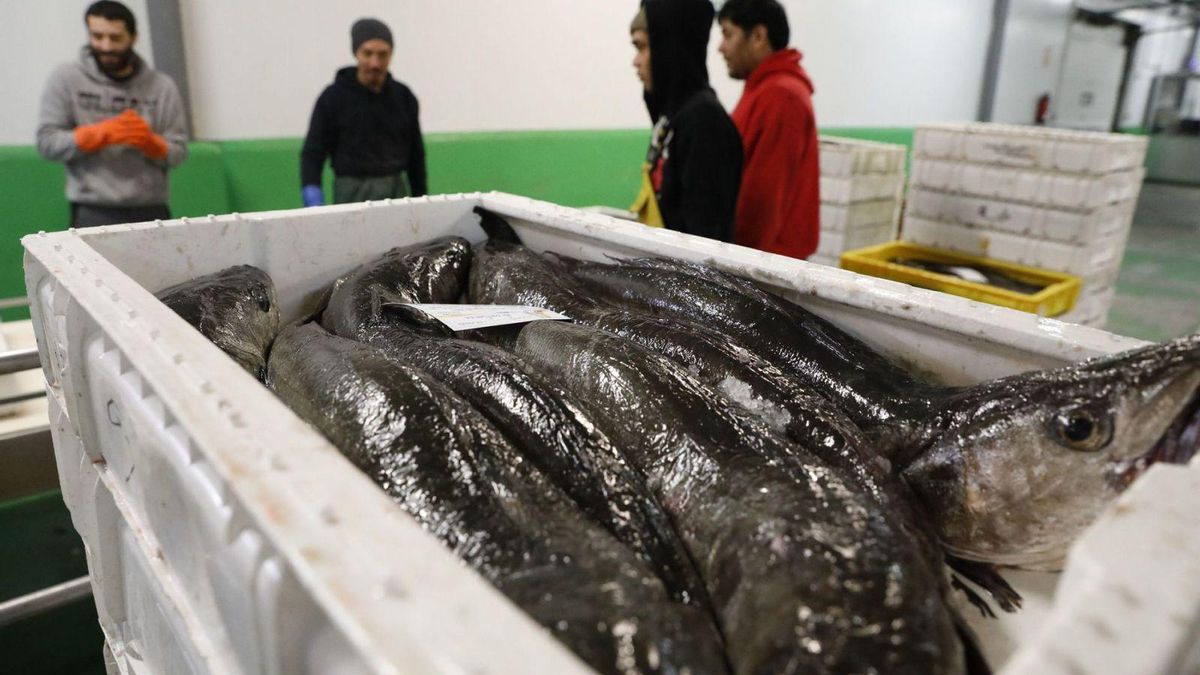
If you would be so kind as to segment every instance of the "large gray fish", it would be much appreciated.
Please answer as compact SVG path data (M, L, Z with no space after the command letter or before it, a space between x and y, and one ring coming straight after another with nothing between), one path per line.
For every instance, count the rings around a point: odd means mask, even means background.
M801 447L833 467L892 516L935 571L945 562L953 563L955 569L988 590L1001 608L1012 611L1021 605L1021 597L988 568L945 559L937 531L910 490L866 440L862 431L832 404L811 392L808 384L759 357L727 335L677 316L667 319L619 309L621 301L609 305L567 274L571 270L589 268L592 264L557 256L547 258L519 245L493 240L476 253L471 275L471 297L475 302L536 304L562 313L582 323L618 334L685 367L689 373L776 431L784 432ZM981 611L991 615L991 608L967 586L956 584Z
M941 580L885 512L826 465L798 450L786 448L767 427L727 404L721 395L692 378L682 366L616 335L581 326L544 322L527 325L520 333L516 351L529 362L552 374L580 400L648 480L672 516L700 569L724 630L727 650L736 673L863 672L916 673L960 672L964 657L952 617L941 602Z
M703 383L718 390L774 430L785 433L824 460L854 475L863 488L878 496L889 489L880 481L880 465L860 441L861 433L827 400L803 390L802 384L721 333L687 320L667 319L623 309L620 303L603 302L567 273L583 262L557 256L549 259L522 246L493 240L476 253L471 275L471 300L482 304L526 304L558 311L578 322L617 334L680 364Z
M875 450L889 459L910 442L907 434L922 428L932 415L936 400L948 390L926 383L829 322L746 281L700 264L658 258L640 258L613 265L582 263L573 267L571 272L591 290L664 316L699 322L720 330L832 401L874 439Z
M199 277L165 289L155 294L159 299L235 360L246 370L261 381L265 377L268 350L279 329L279 316L277 296L273 282L265 272L253 266L244 265L231 267L216 273Z
M448 238L405 249L397 249L352 271L337 282L321 323L334 334L373 345L397 362L422 371L447 385L476 408L526 456L572 498L589 517L605 527L657 570L670 592L679 600L706 607L704 587L668 516L623 456L567 395L533 373L514 355L481 343L436 336L426 323L416 329L409 323L415 316L412 311L394 312L401 303L437 303L456 298L463 292L472 251L464 239Z
M592 288L669 317L707 321L829 398L867 430L922 499L937 526L940 539L952 553L967 560L1050 569L1060 567L1070 543L1147 466L1158 461L1185 463L1196 454L1200 402L1200 336L1050 371L1029 373L965 388L939 387L920 380L832 324L747 282L702 265L671 260L643 259L620 265L581 264L572 271Z
M1170 342L1049 371L1039 371L986 382L948 398L928 427L923 452L903 469L903 476L935 515L943 542L954 555L973 560L1044 569L1059 569L1070 544L1117 496L1153 463L1188 463L1200 448L1200 334Z
M313 425L430 532L599 672L626 675L638 673L723 673L727 668L709 617L701 610L672 601L654 573L603 529L587 521L563 495L467 403L419 371L396 363L373 347L333 336L314 324L285 329L272 352L268 384L301 417Z

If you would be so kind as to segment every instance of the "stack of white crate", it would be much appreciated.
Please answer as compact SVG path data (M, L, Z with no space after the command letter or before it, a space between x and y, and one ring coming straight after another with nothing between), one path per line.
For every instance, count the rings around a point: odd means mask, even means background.
M1059 319L1085 325L1103 326L1106 322L1144 174L1143 166L1147 144L1146 137L991 124L954 124L921 126L915 136L912 175L904 221L903 240L1081 276L1084 283L1075 307Z
M820 140L821 189L821 229L818 250L808 261L837 267L842 252L892 241L897 238L907 154L906 146L822 136Z

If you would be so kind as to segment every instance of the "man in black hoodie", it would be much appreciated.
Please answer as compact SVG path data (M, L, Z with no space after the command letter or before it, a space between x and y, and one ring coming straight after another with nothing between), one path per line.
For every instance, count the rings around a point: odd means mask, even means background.
M326 88L317 100L301 155L301 176L302 196L305 206L322 205L325 201L321 186L321 175L326 158L331 156L334 175L334 203L343 203L422 195L428 193L424 145L420 128L418 101L408 87L392 78L388 70L393 46L391 32L385 24L375 19L360 19L351 28L352 48L358 65L338 70L333 84Z
M642 8L631 26L631 37L637 53L634 64L643 83L645 100L654 127L645 167L642 190L633 208L643 223L732 243L742 166L742 145L739 133L709 85L706 63L708 41L713 25L714 11L710 0L643 0Z

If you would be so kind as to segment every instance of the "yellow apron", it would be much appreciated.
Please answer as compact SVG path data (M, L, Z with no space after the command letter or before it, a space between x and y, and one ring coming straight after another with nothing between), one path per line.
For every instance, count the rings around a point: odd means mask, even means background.
M659 207L650 174L651 165L647 162L643 167L641 188L635 202L629 209L637 214L639 222L652 227L664 228L664 222Z

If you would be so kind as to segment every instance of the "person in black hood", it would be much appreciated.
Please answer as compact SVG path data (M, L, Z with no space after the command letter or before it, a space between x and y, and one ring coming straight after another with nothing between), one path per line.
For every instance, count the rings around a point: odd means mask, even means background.
M302 197L305 206L322 205L325 201L321 185L321 175L326 158L331 156L334 175L334 203L343 203L411 196L424 196L428 191L424 145L420 127L418 100L407 86L393 79L388 70L393 48L392 33L383 22L373 19L360 19L351 28L352 48L358 65L338 70L334 83L325 89L316 102L301 155L301 175Z
M643 0L641 10L631 25L631 37L637 53L634 64L643 83L645 101L654 127L644 171L642 190L632 208L643 223L727 242L734 240L735 215L742 168L742 143L736 128L709 85L706 63L708 42L715 14L710 0Z

